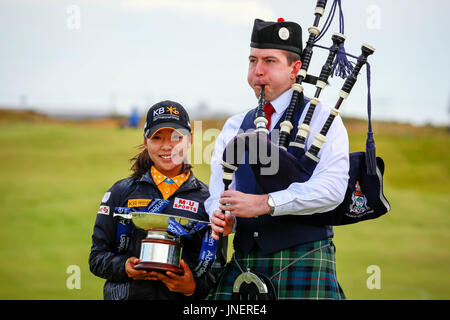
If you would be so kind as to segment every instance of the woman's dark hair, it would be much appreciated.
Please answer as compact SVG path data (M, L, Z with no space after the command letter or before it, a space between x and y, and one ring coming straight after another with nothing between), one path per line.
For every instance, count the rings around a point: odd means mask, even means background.
M143 175L149 170L150 170L154 163L152 161L144 144L142 144L137 148L143 150L138 154L129 160L132 164L130 169L133 173L129 176L136 180L140 179L142 175ZM188 163L183 163L183 166L181 172L186 174L191 171L192 165Z

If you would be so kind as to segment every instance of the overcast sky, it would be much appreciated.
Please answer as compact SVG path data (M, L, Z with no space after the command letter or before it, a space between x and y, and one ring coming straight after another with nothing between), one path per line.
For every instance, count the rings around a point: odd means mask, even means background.
M256 106L257 102L246 81L250 36L254 18L274 21L279 17L300 23L305 42L308 36L307 28L312 25L315 0L115 0L0 0L0 105L15 106L22 104L40 109L79 110L95 109L127 113L135 105L144 110L154 103L166 99L177 100L191 110L204 103L215 112L237 113ZM443 0L342 0L345 19L346 51L359 56L361 43L368 43L376 47L376 53L371 57L373 118L423 123L447 124L449 119L450 94L448 57L449 53L450 2ZM364 117L366 113L366 73L364 68L358 82L342 109L343 115ZM342 80L333 79L320 97L331 105L336 102ZM316 48L309 72L317 75L325 60L326 52ZM338 31L337 19L320 45L331 46L331 34ZM310 86L305 88L311 96L315 89Z

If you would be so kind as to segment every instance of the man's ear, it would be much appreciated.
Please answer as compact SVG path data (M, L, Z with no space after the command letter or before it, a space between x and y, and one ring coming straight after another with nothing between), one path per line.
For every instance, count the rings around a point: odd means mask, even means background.
M302 65L302 62L300 60L296 60L298 61L293 62L292 67L291 79L295 80L300 69Z

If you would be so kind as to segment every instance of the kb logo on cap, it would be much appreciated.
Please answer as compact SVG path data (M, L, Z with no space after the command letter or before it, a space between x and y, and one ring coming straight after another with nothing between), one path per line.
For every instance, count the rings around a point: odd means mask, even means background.
M171 107L167 107L167 112L170 112L170 114L174 114L178 115L179 113L179 112L176 107L170 106Z
M168 107L161 107L153 111L153 116L157 116L165 113L166 112L172 114L178 115L179 113L179 112L176 107L172 106L168 106ZM164 109L166 108L166 110Z

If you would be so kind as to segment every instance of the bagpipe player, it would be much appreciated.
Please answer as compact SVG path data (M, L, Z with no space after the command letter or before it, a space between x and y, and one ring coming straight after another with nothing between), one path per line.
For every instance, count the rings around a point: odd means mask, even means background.
M333 227L326 225L314 225L302 224L296 217L329 211L338 206L344 198L347 186L349 166L349 145L347 132L340 117L336 118L328 132L327 139L319 154L320 160L311 178L307 182L290 184L288 188L265 194L259 189L249 164L241 164L235 173L229 189L225 191L222 179L222 155L228 142L239 133L254 128L254 109L228 118L216 142L211 161L210 196L204 204L209 214L214 238L219 240L219 234L226 236L234 232L234 255L222 272L216 288L210 292L209 299L231 299L233 295L233 286L238 276L247 271L256 273L267 279L277 299L346 299L337 278ZM268 121L267 128L272 136L279 130L293 93L291 88L302 65L302 30L299 24L282 20L275 22L256 19L252 29L247 81L258 98L263 85L266 103L264 110ZM314 137L321 129L329 114L330 109L324 102L317 105L310 127L310 137ZM302 105L298 105L294 112L293 123L295 127L303 122L309 101L305 98ZM311 145L313 139L308 137L307 146Z

